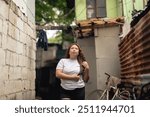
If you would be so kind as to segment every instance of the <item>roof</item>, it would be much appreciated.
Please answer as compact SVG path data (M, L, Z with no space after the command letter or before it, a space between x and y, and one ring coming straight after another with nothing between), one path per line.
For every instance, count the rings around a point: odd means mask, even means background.
M123 17L119 17L117 18L94 18L86 20L78 21L76 23L77 26L74 30L75 36L78 38L83 38L87 37L94 36L94 29L97 28L102 27L106 27L118 25L123 25L124 21L124 18Z
M141 10L134 15L132 19L133 19L130 24L131 26L132 27L133 27L139 22L141 18L145 16L150 10L150 0L147 2L146 8L145 6L144 10Z

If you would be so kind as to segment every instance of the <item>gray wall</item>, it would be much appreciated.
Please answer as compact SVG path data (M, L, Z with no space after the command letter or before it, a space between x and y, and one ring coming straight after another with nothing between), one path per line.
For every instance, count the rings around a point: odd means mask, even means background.
M95 29L95 33L96 35L95 39L96 57L97 75L97 88L100 89L104 89L105 85L106 77L107 76L103 73L107 72L111 74L111 75L118 76L119 78L120 71L120 67L119 54L118 45L120 41L118 36L119 32L119 27L115 26L117 27L108 27Z
M91 38L78 39L77 41L80 45L85 55L90 66L90 79L88 83L86 85L86 96L92 91L96 89L104 89L105 87L106 76L104 73L106 72L111 74L112 75L119 77L120 73L120 65L119 54L118 45L120 41L119 36L119 27L115 26L113 27L107 27L99 28L95 29L95 37ZM90 97L91 99L95 99L94 97Z
M90 66L90 79L88 83L86 85L86 96L92 91L96 89L104 89L105 87L106 76L104 73L106 72L111 74L112 75L119 77L120 73L120 65L119 54L118 45L120 41L119 38L118 33L119 35L119 27L115 26L113 27L107 27L99 28L95 29L95 37L91 38L77 39L77 41L80 45L85 55ZM95 99L94 97L90 97L91 99Z
M90 79L88 83L86 84L86 88L85 92L86 90L86 95L88 95L92 90L97 88L97 82L96 73L97 75L96 70L96 63L95 59L96 61L95 48L95 42L94 38L86 38L82 39L78 39L77 41L80 45L86 58L88 63L89 63L90 69Z
M16 4L11 0L0 0L0 52L0 72L1 70L0 77L0 87L1 85L0 92L0 99L35 99L35 59L36 43L35 28L35 24L29 20L28 15L23 13L21 9L22 8L21 4ZM32 3L33 8L35 8L34 5L36 4ZM27 9L27 5L24 6L26 7L23 7ZM20 1L22 0L17 0Z
M57 49L58 49L57 46L48 46L48 50L46 51L44 51L44 49L39 47L38 49L37 47L36 56L36 68L40 68L49 66L49 64L48 64L50 60L55 60L56 59Z

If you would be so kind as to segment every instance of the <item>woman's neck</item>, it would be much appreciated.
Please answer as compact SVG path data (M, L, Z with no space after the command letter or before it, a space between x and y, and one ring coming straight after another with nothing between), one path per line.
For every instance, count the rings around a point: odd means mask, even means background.
M70 55L70 59L75 60L78 58L73 56L71 57Z

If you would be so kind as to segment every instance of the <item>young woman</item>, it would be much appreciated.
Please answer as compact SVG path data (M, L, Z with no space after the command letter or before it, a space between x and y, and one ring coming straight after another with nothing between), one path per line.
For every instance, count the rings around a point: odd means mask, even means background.
M75 43L73 44L71 44L68 49L66 54L66 58L61 59L58 63L56 69L56 77L60 78L61 80L61 86L60 93L61 99L81 100L83 100L85 99L85 82L88 82L89 78L89 66L85 59L85 58L79 45Z

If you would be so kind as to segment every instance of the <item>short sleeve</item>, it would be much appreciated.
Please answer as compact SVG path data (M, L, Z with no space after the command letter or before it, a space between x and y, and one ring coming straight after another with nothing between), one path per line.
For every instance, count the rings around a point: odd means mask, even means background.
M63 59L61 59L58 63L56 67L56 69L63 69L64 63L63 64Z

